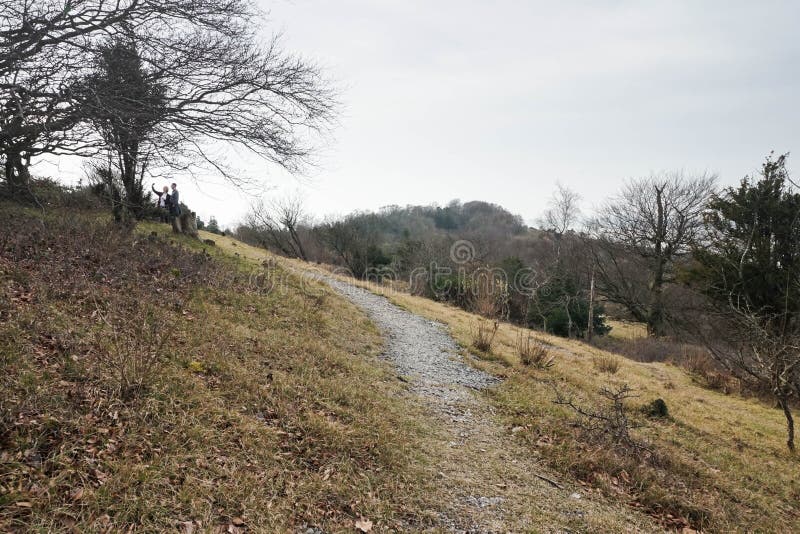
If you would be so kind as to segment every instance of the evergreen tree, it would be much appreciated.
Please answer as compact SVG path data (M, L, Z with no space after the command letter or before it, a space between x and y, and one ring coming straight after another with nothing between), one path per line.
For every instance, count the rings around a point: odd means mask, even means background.
M214 216L211 216L206 226L206 231L216 234L221 234L221 230L219 227L218 222Z
M712 199L706 219L709 235L704 245L695 252L697 263L689 276L710 299L714 325L724 325L724 330L716 335L709 345L717 359L740 378L772 392L784 412L787 422L789 448L794 449L794 426L791 410L792 399L800 396L800 196L793 185L786 169L786 154L776 158L769 156L763 165L759 179L744 178L738 187L732 187Z
M589 305L587 296L575 278L564 272L559 272L540 288L531 302L528 314L529 325L563 337L583 336L588 326L589 314ZM596 304L593 311L593 321L594 333L598 335L604 335L612 329L605 323L604 309L602 305Z

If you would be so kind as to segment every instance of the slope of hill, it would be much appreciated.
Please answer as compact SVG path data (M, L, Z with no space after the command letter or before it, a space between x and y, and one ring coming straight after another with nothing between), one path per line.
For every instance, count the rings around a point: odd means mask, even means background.
M378 333L352 306L325 291L305 292L309 285L274 264L260 266L187 239L172 237L166 224L142 227L143 234L124 234L100 216L58 211L45 217L5 204L0 209L0 388L0 531L229 531L285 532L313 526L328 532L349 531L363 515L382 529L429 526L430 497L423 454L429 438L424 416L398 398L399 383L375 357L381 343Z

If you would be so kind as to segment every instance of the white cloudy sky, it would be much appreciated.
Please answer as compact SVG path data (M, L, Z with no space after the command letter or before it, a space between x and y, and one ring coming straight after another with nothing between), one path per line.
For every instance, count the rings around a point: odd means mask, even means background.
M304 179L290 178L258 160L241 159L240 168L273 187L268 196L299 190L317 217L396 204L445 203L454 198L494 201L533 222L558 181L582 193L587 208L615 191L625 179L664 170L717 171L723 183L732 183L755 170L769 150L784 152L800 148L800 41L796 34L800 1L609 1L301 0L257 0L269 13L263 33L282 32L284 47L318 63L340 88L342 107L338 126L319 157L320 166ZM252 199L211 178L196 186L183 177L183 198L205 218L214 213L226 226L240 220Z

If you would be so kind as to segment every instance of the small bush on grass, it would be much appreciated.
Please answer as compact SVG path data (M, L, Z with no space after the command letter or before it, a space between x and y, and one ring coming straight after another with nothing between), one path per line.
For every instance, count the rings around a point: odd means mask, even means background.
M728 373L719 369L719 365L704 351L696 350L685 355L684 359L680 362L683 367L693 374L700 383L710 389L720 391L726 394L733 392L741 392L741 388L738 380Z
M688 527L699 531L709 526L715 513L704 493L711 482L703 471L674 453L670 448L656 445L644 438L646 420L641 407L637 407L631 402L638 394L626 384L604 387L595 394L566 391L552 382L551 387L555 393L554 404L564 407L577 417L569 423L557 425L541 432L553 437L552 444L537 449L552 466L565 469L578 479L587 483L612 499L618 499L622 496L670 529L680 530Z
M128 400L147 389L158 372L160 365L166 356L166 345L169 333L174 329L165 320L165 315L151 306L143 306L139 304L132 310L111 309L105 312L98 310L97 315L102 322L101 338L109 341L100 344L99 359L105 373L112 377L114 388L113 393L123 400Z
M642 407L642 410L644 414L651 418L664 419L669 417L669 413L667 405L665 401L660 398L658 398Z
M625 401L631 398L638 397L630 386L624 384L615 388L602 387L598 394L607 401L606 405L598 408L579 405L574 399L566 397L558 390L554 404L567 406L580 416L577 425L594 441L609 441L614 445L628 451L637 453L650 452L645 445L631 436L630 429L637 427L632 422L629 416Z
M547 344L528 333L521 331L517 334L516 346L516 350L522 364L526 366L531 366L540 369L548 369L554 365L554 357L551 355Z
M598 371L610 374L615 374L619 370L620 366L619 361L612 356L606 355L602 355L593 358L593 365Z
M492 322L484 320L479 320L476 326L473 330L472 339L472 346L476 349L483 352L488 353L490 352L499 326L496 321Z

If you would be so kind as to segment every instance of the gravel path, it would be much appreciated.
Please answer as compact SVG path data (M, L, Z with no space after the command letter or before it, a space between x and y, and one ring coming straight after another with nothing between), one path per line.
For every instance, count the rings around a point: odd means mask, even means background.
M369 317L382 331L386 339L383 357L392 363L403 377L409 381L411 389L420 394L437 399L449 406L454 401L462 401L465 393L464 388L482 389L494 383L497 379L464 363L458 353L459 347L442 325L409 312L391 303L384 297L336 279L325 277L324 281L367 313Z
M440 466L439 476L447 482L452 500L439 515L439 528L454 533L482 534L506 532L503 507L504 497L483 492L494 487L468 462L463 462L467 449L477 448L484 453L489 444L484 442L486 435L500 432L489 423L486 403L474 395L475 390L484 389L498 382L497 378L472 367L463 361L458 345L440 323L429 320L394 305L386 298L338 279L317 273L303 273L325 283L363 310L382 332L385 339L383 358L393 364L401 378L408 383L410 392L420 398L444 424L447 430L445 437L446 448L458 459L451 458ZM470 483L461 482L465 477Z
M624 508L611 510L586 498L574 488L552 483L560 476L545 469L529 450L516 443L510 436L523 428L504 428L499 424L490 404L475 392L497 383L498 379L470 366L459 353L459 347L442 325L400 308L384 297L325 274L303 270L302 275L325 283L365 312L380 329L385 339L383 357L395 367L400 378L408 383L410 393L422 401L442 424L435 460L437 475L447 502L443 502L435 532L445 531L460 534L488 534L518 532L594 532L592 517L607 516L610 512L621 519L615 531L639 532L659 531L650 524L628 515ZM415 525L409 524L407 531L419 531Z

